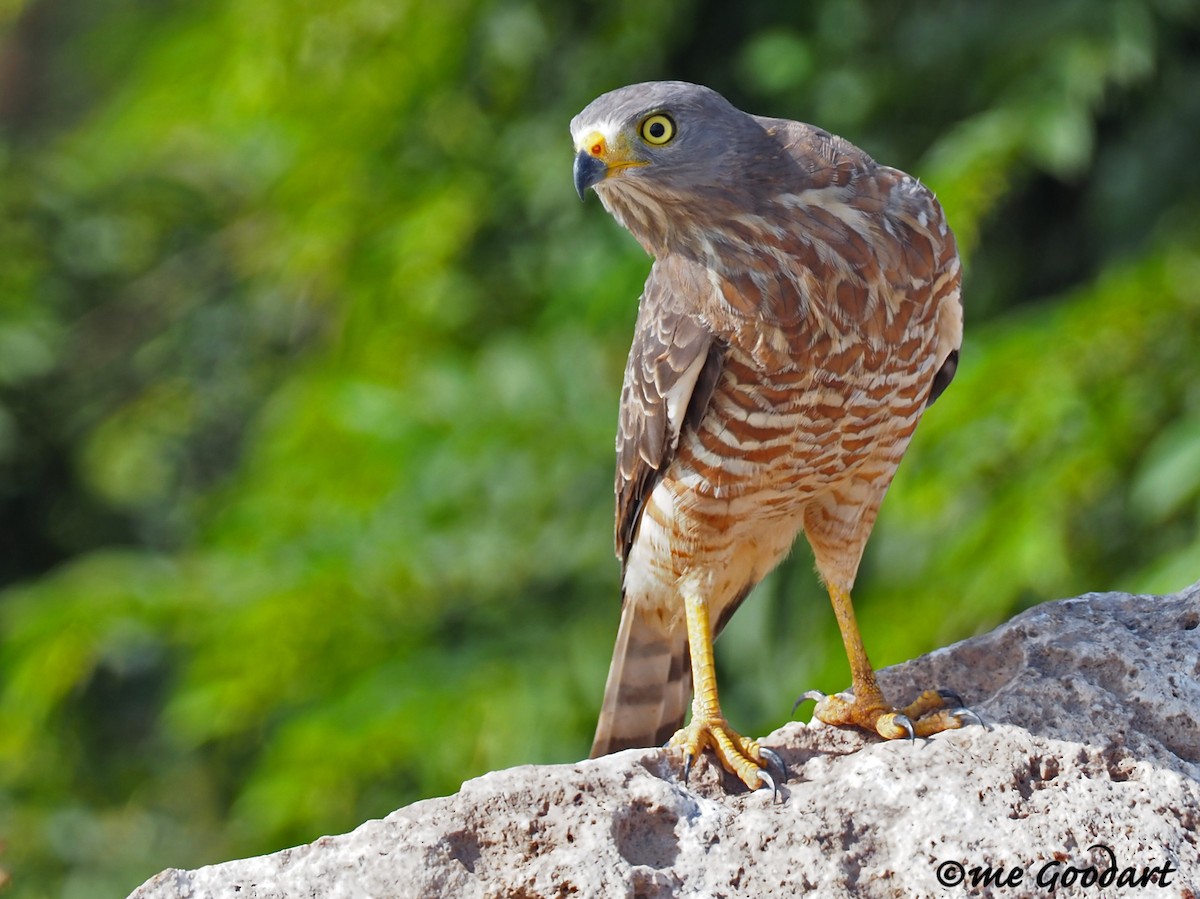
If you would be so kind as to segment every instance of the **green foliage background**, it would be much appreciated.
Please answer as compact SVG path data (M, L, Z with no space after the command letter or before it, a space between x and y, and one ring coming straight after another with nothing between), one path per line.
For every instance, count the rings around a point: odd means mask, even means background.
M708 83L748 110L817 122L925 179L940 195L965 250L968 333L957 381L922 424L873 538L857 593L866 639L877 663L888 664L985 629L1036 601L1101 589L1175 590L1200 577L1200 97L1200 5L1194 0L943 0L925 3L617 0L599 5L530 0L57 0L6 0L0 6L0 833L16 898L121 896L164 866L189 867L315 839L505 765L576 760L586 753L617 621L617 566L611 552L611 459L620 375L648 259L594 202L580 204L571 191L568 119L598 93L624 83L669 76ZM727 712L752 734L776 727L804 688L841 689L848 677L827 603L802 548L742 610L719 647Z

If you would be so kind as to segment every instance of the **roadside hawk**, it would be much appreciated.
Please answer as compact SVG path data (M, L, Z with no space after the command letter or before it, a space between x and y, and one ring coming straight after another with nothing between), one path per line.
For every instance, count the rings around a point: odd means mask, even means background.
M934 195L914 177L877 163L849 142L808 124L745 114L711 89L681 81L635 84L602 95L573 119L574 183L581 197L592 187L606 208L654 258L642 297L620 400L616 481L616 549L622 564L622 614L592 754L668 742L686 753L685 771L706 747L751 789L775 784L767 769L775 755L729 727L718 701L711 643L754 586L784 558L803 530L832 602L850 664L853 697L816 694L815 717L832 724L859 726L887 738L924 736L977 719L950 694L929 689L903 710L885 701L859 635L850 592L879 507L919 419L954 376L961 339L960 264L955 241ZM682 727L690 697L692 720Z

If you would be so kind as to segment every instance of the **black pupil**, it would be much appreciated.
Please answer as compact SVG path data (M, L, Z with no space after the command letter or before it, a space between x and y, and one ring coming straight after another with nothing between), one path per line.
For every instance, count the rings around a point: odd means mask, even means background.
M656 121L649 126L649 132L652 137L657 138L663 137L666 131L665 125L662 122Z

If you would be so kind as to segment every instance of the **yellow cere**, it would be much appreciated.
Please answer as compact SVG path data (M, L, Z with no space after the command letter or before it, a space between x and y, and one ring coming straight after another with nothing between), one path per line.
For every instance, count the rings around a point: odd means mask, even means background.
M599 158L604 156L607 148L606 141L603 135L598 131L593 131L586 136L581 143L581 149L585 150L591 155Z

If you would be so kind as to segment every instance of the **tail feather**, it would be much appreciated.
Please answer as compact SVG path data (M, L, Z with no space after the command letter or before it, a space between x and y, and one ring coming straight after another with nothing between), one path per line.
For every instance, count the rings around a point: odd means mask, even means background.
M635 608L634 603L625 601L591 754L593 758L623 749L663 745L683 723L691 696L690 664L685 630L680 627L670 630L665 629L656 616L647 616Z
M690 665L690 652L686 637L681 636L679 645L673 651L671 658L671 666L666 687L659 728L651 745L660 746L667 742L683 725L692 697L692 683Z

